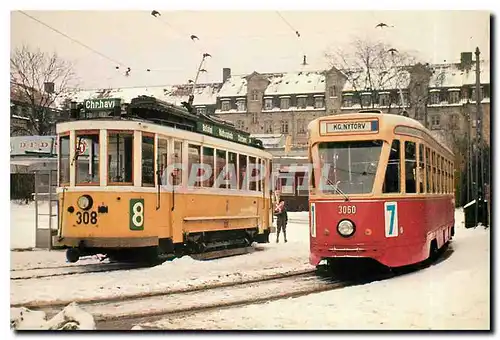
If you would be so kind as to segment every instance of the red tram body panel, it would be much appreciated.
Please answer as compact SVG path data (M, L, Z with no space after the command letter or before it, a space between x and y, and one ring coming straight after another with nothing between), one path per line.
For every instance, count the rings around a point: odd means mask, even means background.
M357 257L372 258L389 267L397 267L417 263L426 259L429 254L430 241L436 238L438 248L450 240L454 224L453 201L451 197L438 197L425 199L418 198L376 199L351 200L346 202L342 200L311 200L310 205L310 263L317 266L321 260L327 258ZM350 219L355 225L355 234L348 238L342 237L337 231L337 224L344 219ZM390 229L390 212L386 215L386 203L395 203L396 209L394 218L397 223L397 228Z
M309 159L313 166L309 182L310 263L317 266L323 260L329 261L345 258L366 258L375 260L389 268L415 264L427 259L447 243L454 234L454 154L419 122L408 117L378 112L361 112L321 117L309 123Z

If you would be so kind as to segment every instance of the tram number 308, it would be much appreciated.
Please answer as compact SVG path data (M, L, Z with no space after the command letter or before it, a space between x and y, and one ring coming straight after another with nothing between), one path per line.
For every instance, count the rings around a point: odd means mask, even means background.
M352 214L356 214L356 206L338 206L338 213L343 215Z
M96 224L97 222L97 212L94 212L96 211L90 213L87 211L83 212L83 213L79 211L79 212L76 213L77 219L76 223L79 225L82 224Z

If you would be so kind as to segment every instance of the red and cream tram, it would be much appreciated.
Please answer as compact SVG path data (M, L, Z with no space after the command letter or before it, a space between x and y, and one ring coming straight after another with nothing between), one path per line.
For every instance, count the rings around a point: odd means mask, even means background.
M453 154L448 148L440 144L422 124L410 118L378 112L361 112L352 114L343 114L318 118L309 124L309 158L313 165L313 172L310 178L310 263L317 266L323 259L330 263L336 258L369 258L389 267L396 267L418 263L428 258L446 244L454 234L454 221Z

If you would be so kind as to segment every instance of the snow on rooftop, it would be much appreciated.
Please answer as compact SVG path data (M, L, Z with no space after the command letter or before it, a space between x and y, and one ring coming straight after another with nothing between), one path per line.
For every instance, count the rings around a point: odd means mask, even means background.
M225 83L222 86L219 92L218 96L222 98L223 97L245 96L246 98L247 92L247 81L243 75L233 75L227 79Z
M460 87L464 85L475 85L476 80L475 63L470 70L460 70L458 64L437 64L432 66L434 71L430 81L430 87ZM481 84L490 84L490 66L489 61L480 61L480 80Z
M151 96L175 105L181 105L182 101L187 101L192 88L192 85L169 85L167 86L135 87L110 89L78 90L70 91L59 98L58 105L62 105L65 99L69 99L80 102L86 99L113 98L121 98L123 103L129 103L132 99L142 95ZM198 84L195 90L195 94L193 105L215 105L217 94L221 84Z
M302 72L294 72L278 74L275 74L268 77L270 82L263 95L277 95L294 94L325 93L325 76L320 72L300 71Z
M325 91L325 76L323 75L323 71L309 71L305 70L301 71L284 73L263 73L261 75L267 78L270 82L264 93L264 96L295 94L324 93ZM242 96L246 96L247 92L247 75L232 75L223 85L219 94L219 98L227 97Z
M191 86L190 84L178 85L122 88L111 89L77 90L70 91L58 98L56 106L61 106L65 99L69 98L78 102L88 99L119 97L126 103L140 95L148 95L178 105L183 101L187 101ZM322 94L326 91L324 71L313 71L305 69L301 71L282 73L266 73L260 74L267 78L270 82L264 93L264 96L299 94ZM349 80L345 83L343 91L364 91L372 87L378 90L391 90L401 88L408 88L410 79L409 71L392 68L387 70L371 70L371 86L365 70L341 70L345 74L349 74ZM228 97L240 97L245 98L247 94L247 75L233 75L224 83L198 84L195 92L194 105L215 105L217 97L221 98ZM430 87L458 87L475 84L475 74L474 67L468 71L462 71L458 68L458 64L438 64L430 66L435 70L430 81ZM490 84L490 66L489 61L481 61L481 84Z
M409 87L410 77L410 73L405 70L390 69L386 70L374 70L376 69L370 71L370 77L368 77L368 72L365 70L343 70L342 72L347 75L347 80L344 85L343 91L363 91L372 88L379 90L377 91L384 90L403 89Z

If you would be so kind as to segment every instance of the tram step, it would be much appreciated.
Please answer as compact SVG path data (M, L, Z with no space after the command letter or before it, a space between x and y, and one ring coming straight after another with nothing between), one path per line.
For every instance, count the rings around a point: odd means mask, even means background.
M229 249L225 249L207 252L206 252L199 254L192 254L190 255L193 259L202 261L216 259L220 258L233 256L245 254L253 252L257 250L255 248L250 246L251 247L245 247Z

